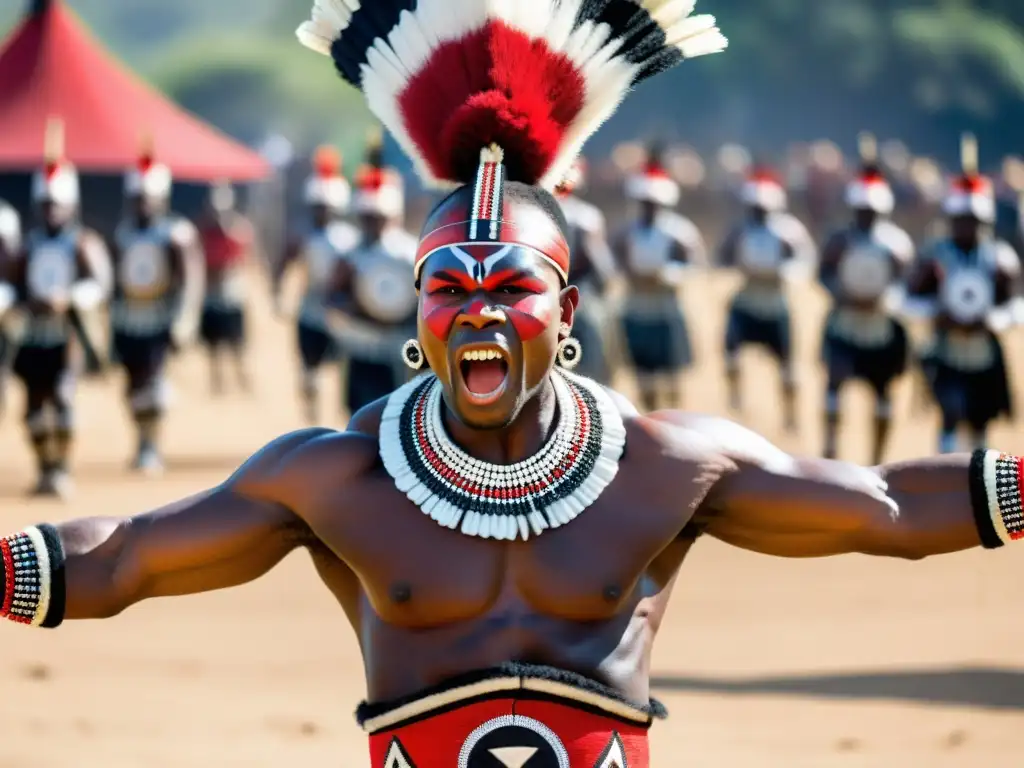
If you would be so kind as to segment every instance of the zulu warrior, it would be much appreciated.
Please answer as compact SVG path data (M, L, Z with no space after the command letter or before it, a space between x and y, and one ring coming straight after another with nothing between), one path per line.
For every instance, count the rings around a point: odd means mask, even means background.
M403 182L399 172L384 165L382 137L377 135L371 139L366 162L357 175L353 206L359 232L358 244L336 265L331 287L331 322L342 353L348 360L348 375L344 386L343 409L350 415L396 389L406 378L402 364L402 344L414 330L417 300L413 276L413 264L417 247L417 239L403 229L404 203ZM418 368L421 361L414 353L411 367Z
M141 472L157 475L164 467L158 444L160 427L169 405L171 387L165 377L165 363L170 349L180 349L191 341L199 323L203 294L203 266L197 232L190 222L169 212L172 178L170 169L155 159L148 140L144 145L137 166L125 175L124 188L129 212L114 232L114 299L111 307L114 353L126 376L126 399L137 433L137 445L132 467Z
M14 268L15 261L20 254L22 233L20 217L15 209L0 198L0 280ZM16 299L10 286L0 296L0 415L4 411L9 374L15 351L5 324L5 317Z
M341 173L341 156L333 147L322 146L314 153L312 174L305 183L304 198L310 217L310 229L306 235L291 240L274 274L273 287L275 308L281 314L281 297L284 277L293 265L300 264L305 271L305 292L298 312L297 329L297 342L301 366L300 391L307 423L314 426L319 420L319 372L324 364L338 359L336 345L328 325L326 306L339 261L354 248L359 239L358 229L342 219L350 204L352 188Z
M874 138L865 134L860 141L862 168L846 187L845 200L852 213L851 223L828 237L823 248L819 274L820 282L832 296L833 306L826 321L822 351L828 377L825 404L825 457L835 459L840 415L840 396L844 383L861 380L870 386L875 396L872 462L882 462L889 433L892 415L891 384L905 371L909 352L908 335L898 317L907 271L914 258L914 244L909 235L890 220L894 207L894 193L878 164Z
M795 558L857 552L913 559L1021 538L1021 459L993 451L868 468L835 461L793 458L737 424L673 412L640 416L622 397L567 370L579 356L570 333L579 292L569 284L568 227L552 192L585 139L633 84L681 59L721 49L725 42L709 17L685 17L686 4L660 5L657 19L634 0L614 5L545 0L507 4L498 16L489 0L377 1L352 12L347 3L323 0L299 32L306 43L331 56L344 77L359 88L429 181L455 187L427 218L414 265L420 289L416 346L429 369L354 417L345 433L312 427L271 442L216 488L147 514L37 525L0 540L4 615L24 625L55 627L65 619L112 617L141 600L227 588L257 579L297 547L305 547L360 639L369 697L357 715L368 734L371 767L647 768L648 728L664 712L650 697L651 647L684 558L699 533L762 553Z
M627 180L626 195L639 206L637 219L613 239L613 250L626 278L628 293L623 311L623 330L627 349L635 370L642 406L649 411L662 404L677 408L681 402L681 373L692 364L692 350L688 329L679 294L683 276L688 266L706 264L707 258L704 242L695 225L672 210L679 200L681 188L662 166L658 150L652 148L644 169Z
M200 329L200 336L208 351L210 364L211 388L215 395L223 393L224 381L222 354L227 353L233 363L238 384L244 392L249 390L250 382L245 359L245 330L248 269L256 235L251 224L236 208L234 190L228 182L215 184L210 191L206 218L199 229L200 242L206 262L206 290Z
M721 248L719 266L736 268L743 274L744 284L733 299L729 310L725 339L725 361L731 409L741 411L739 352L747 345L762 345L775 357L781 368L782 399L784 426L789 431L796 430L796 379L791 338L791 318L786 292L786 280L809 275L816 252L810 236L803 224L787 211L787 193L779 177L768 167L755 166L742 186L741 197L745 210L745 219L728 234Z
M958 449L958 429L965 427L970 431L973 448L984 448L989 424L1001 416L1011 414L1011 392L1003 349L995 331L1010 325L1012 301L1019 295L1021 266L1017 253L1006 243L994 238L991 229L995 221L995 197L991 181L978 173L976 143L967 135L962 144L962 174L953 180L942 208L949 221L949 236L925 247L915 265L908 284L913 300L907 309L934 317L933 341L921 362L942 415L939 451L946 454Z
M586 163L581 156L574 164L565 178L555 190L570 230L570 247L572 258L569 282L579 288L581 299L573 324L573 334L585 352L579 362L578 373L606 385L611 383L611 362L609 358L606 293L616 278L616 265L607 241L605 218L600 209L580 198L576 193L586 181Z
M73 311L85 313L97 310L108 295L103 279L110 257L100 236L78 224L79 187L76 169L63 157L63 126L52 120L47 128L47 157L45 167L34 175L32 182L32 201L38 206L39 224L25 235L21 254L8 262L7 274L0 278L0 305L11 305L5 325L11 332L11 342L16 348L12 371L26 385L26 424L38 467L36 494L66 496L72 491L68 463L73 440L75 375L81 352L70 316Z

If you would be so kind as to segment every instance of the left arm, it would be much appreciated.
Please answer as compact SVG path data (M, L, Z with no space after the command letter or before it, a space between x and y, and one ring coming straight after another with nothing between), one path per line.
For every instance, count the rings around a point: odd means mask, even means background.
M198 325L205 291L205 262L198 233L194 225L185 220L178 220L173 226L170 242L170 246L180 278L180 297L174 322L174 334L178 339L179 343L189 336Z
M915 559L982 546L994 547L1012 539L1013 519L1004 520L996 498L1019 496L1017 460L991 451L914 460L868 468L841 461L797 458L782 451L757 434L724 420L665 412L652 417L690 430L723 458L723 469L693 519L702 531L730 544L761 553L785 557L818 557L849 553Z
M87 229L81 236L78 247L77 256L79 279L73 284L69 298L72 308L78 311L87 313L96 309L110 297L113 285L113 272L111 256L102 238L96 233Z

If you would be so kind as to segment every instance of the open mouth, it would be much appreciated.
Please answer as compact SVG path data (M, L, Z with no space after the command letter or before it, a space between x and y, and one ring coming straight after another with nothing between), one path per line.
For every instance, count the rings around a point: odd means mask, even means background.
M459 353L459 368L466 391L475 402L482 405L493 402L499 398L505 389L509 368L507 356L504 350L494 345L466 347Z

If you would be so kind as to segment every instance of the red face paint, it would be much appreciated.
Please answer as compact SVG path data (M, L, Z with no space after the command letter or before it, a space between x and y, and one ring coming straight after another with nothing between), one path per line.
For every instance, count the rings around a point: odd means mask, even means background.
M492 307L504 310L521 341L529 341L543 334L557 318L557 298L552 295L550 282L542 277L543 259L529 249L503 244L483 245L475 244L471 246L455 247L436 252L432 255L422 278L424 294L422 312L424 325L437 338L446 341L458 317L478 315Z

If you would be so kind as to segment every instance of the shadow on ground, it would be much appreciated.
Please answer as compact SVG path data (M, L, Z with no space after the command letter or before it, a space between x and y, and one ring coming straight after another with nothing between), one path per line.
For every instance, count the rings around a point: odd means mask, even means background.
M956 706L970 706L1002 710L1024 710L1024 670L989 667L957 667L944 669L801 676L797 675L726 679L722 678L675 675L654 675L652 685L656 691L706 693L733 695L787 695L842 700L890 700Z

